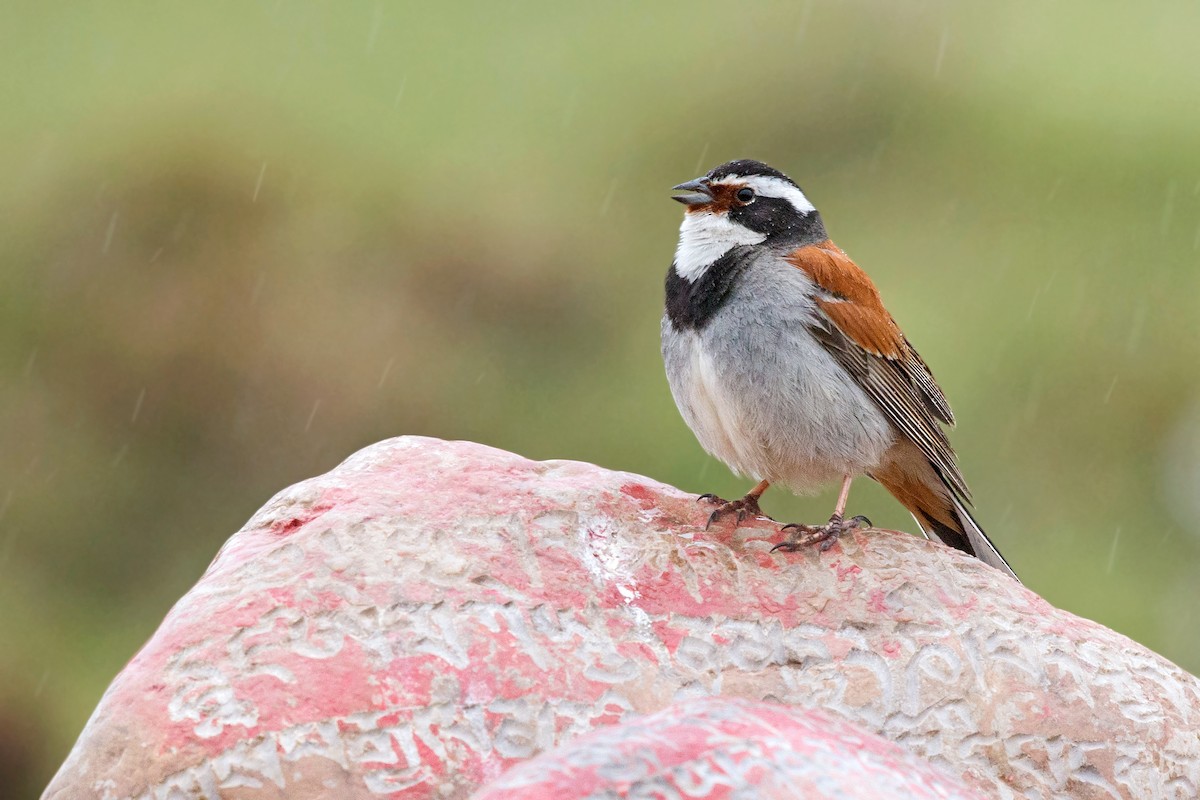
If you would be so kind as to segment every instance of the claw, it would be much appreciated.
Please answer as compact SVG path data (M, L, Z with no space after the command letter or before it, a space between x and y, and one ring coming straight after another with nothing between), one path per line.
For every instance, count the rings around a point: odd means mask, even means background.
M714 495L703 495L700 499L710 498L715 502L719 501L723 503L711 513L705 525L706 531L716 522L730 515L735 515L735 527L750 517L763 516L756 496L748 495L739 500L726 502L722 501Z
M782 551L785 552L795 552L802 548L808 541L808 537L814 534L818 529L811 526L798 523L791 523L781 527L781 532L791 530L797 531L796 535L789 536L786 540L777 544L771 548L770 552Z
M826 525L818 526L811 526L795 523L785 525L781 531L792 529L798 532L773 547L771 551L795 552L805 547L817 544L820 551L824 552L832 548L842 534L853 530L871 527L871 521L863 515L858 515L847 521L835 513Z

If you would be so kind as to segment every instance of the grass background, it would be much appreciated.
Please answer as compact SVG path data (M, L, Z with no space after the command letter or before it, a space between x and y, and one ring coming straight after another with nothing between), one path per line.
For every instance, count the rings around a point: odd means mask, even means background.
M1191 670L1200 669L1200 557L1195 516L1200 509L1200 191L1197 4L787 2L783 3L437 4L380 2L14 3L0 6L0 537L0 785L34 797L62 760L108 682L202 571L223 540L278 488L330 468L360 446L404 432L476 440L539 458L576 458L733 496L746 486L704 455L672 406L657 351L661 292L681 213L667 189L733 157L758 157L792 174L822 210L834 239L871 273L901 324L934 369L961 418L955 438L981 520L1029 586L1054 603L1118 629ZM860 484L851 510L911 531L912 522L882 490ZM768 495L767 510L780 519L824 519L833 498Z

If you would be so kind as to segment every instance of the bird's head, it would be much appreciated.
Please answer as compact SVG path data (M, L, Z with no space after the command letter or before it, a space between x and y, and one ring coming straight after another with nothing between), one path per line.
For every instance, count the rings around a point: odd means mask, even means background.
M673 191L682 193L672 198L687 206L676 255L676 270L684 278L693 279L703 273L712 263L735 247L772 242L802 243L808 239L819 241L825 238L824 230L815 208L796 183L783 173L759 161L743 159L729 162L717 167L702 177L675 186Z

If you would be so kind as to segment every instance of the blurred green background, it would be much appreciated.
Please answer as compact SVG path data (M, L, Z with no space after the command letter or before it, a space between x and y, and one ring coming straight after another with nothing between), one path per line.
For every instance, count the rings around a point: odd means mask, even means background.
M1075 3L502 3L3 3L0 14L0 600L0 785L34 796L61 762L108 682L201 573L224 539L279 488L330 468L362 445L405 432L474 440L537 457L582 459L704 491L736 496L748 486L704 455L674 409L657 354L662 285L682 215L667 189L733 157L758 157L792 174L822 210L834 239L872 274L899 321L938 375L961 420L954 436L984 524L1029 586L1056 604L1116 628L1191 670L1200 670L1200 547L1195 536L1200 478L1200 101L1200 5ZM911 531L914 523L883 491L862 481L851 496L851 511ZM797 500L772 492L764 505L777 519L825 519L833 493Z

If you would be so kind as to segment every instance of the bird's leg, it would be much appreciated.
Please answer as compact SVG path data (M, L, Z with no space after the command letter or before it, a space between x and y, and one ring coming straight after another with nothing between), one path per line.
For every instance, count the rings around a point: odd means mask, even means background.
M735 515L736 523L740 523L750 516L764 516L759 505L759 499L770 485L768 481L762 480L741 499L727 502L712 494L701 495L699 499L721 504L710 515L705 527L706 531L713 523L731 515Z
M870 527L871 523L867 517L860 515L844 521L844 513L853 476L845 475L834 512L827 524L822 526L811 526L795 523L784 526L782 530L795 530L786 540L775 546L771 551L780 550L794 552L806 546L819 543L821 552L830 549L841 534L862 527Z
M843 517L852 481L851 475L845 475L843 482L835 507L835 511L830 520L831 524L835 520L841 520Z

